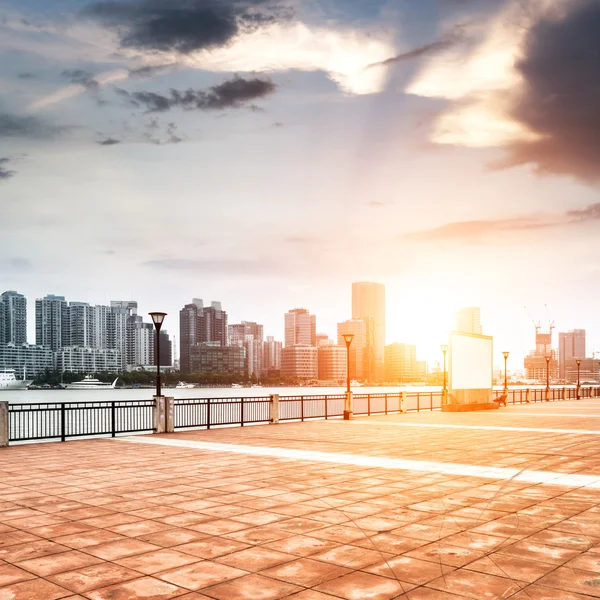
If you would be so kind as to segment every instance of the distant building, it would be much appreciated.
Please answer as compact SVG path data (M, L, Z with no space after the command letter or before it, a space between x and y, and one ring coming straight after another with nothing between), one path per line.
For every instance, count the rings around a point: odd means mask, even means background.
M384 374L384 358L385 336L386 310L385 285L379 283L367 282L354 282L352 286L352 320L360 319L366 323L366 353L367 357L365 361L366 369L364 373L364 379L371 381L382 381Z
M322 381L342 382L347 379L347 350L345 346L333 345L333 341L331 344L321 344L318 348L318 379Z
M67 372L80 373L115 372L120 370L121 360L120 352L116 350L106 349L79 347L62 347L56 353L56 369L61 373Z
M195 373L230 374L243 375L245 371L245 362L246 357L244 348L237 346L222 346L217 342L200 343L190 349L190 372Z
M331 341L327 334L323 333L317 333L315 337L315 344L318 348L323 343L327 345L331 342Z
M24 344L18 345L11 342L7 344L0 344L0 368L15 369L17 378L21 379L25 378L29 379L42 375L47 371L53 371L55 367L53 351L48 347Z
M364 320L357 319L353 319L337 324L337 344L341 346L345 346L344 334L351 334L354 336L350 347L350 378L359 381L364 381L369 368L369 356L367 352L367 325Z
M21 345L27 343L27 301L24 295L11 290L5 292L0 295L0 344L13 343L16 345Z
M156 364L155 347L155 328L153 323L146 323L141 321L141 316L139 321L136 323L134 332L135 357L133 366L147 366Z
M160 334L160 364L162 368L162 366L169 367L173 366L173 361L172 342L168 333L166 330L161 330L159 336Z
M600 361L593 358L583 358L579 367L580 381L581 383L588 382L595 382L600 381ZM564 374L561 378L571 383L577 383L578 369L576 358L569 358L564 361Z
M583 329L577 329L567 332L559 332L559 379L569 379L566 375L566 364L572 359L578 358L583 359L586 357L586 331Z
M419 380L419 374L417 369L416 350L416 345L397 343L393 343L385 347L385 382L396 382L401 383Z
M310 314L308 310L303 308L297 308L285 313L284 319L285 323L285 330L284 347L290 347L296 345L301 345L316 346L316 316Z
M285 378L290 378L298 380L316 380L318 377L318 350L315 346L307 345L295 345L282 348L281 359L281 376Z
M480 308L476 307L467 307L457 312L456 317L456 331L469 334L482 335L482 330Z
M239 324L229 325L228 330L229 344L233 346L235 345L244 347L246 351L246 372L248 377L254 376L259 377L263 368L263 326L253 322L244 321Z
M36 345L49 347L51 350L56 351L70 342L70 316L67 302L63 296L48 295L40 299L36 299Z
M547 374L551 382L559 378L559 358L558 354L552 347L552 329L548 332L540 332L537 327L535 339L536 345L535 350L531 351L525 358L524 363L524 368L527 379L543 382L547 381ZM550 357L550 361L547 364L546 357Z
M282 342L275 340L273 336L267 336L266 340L263 344L263 366L264 370L273 372L274 371L281 371L281 362Z
M106 316L107 328L107 348L119 351L121 358L121 369L135 365L135 343L134 334L135 324L142 318L137 315L138 306L136 301L111 301L108 312Z

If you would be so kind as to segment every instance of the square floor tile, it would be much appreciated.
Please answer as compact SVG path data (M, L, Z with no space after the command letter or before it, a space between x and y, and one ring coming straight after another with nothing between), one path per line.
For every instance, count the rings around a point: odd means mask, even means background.
M67 552L50 555L25 561L18 563L18 566L39 576L44 577L66 571L70 571L102 562L99 558L77 551L72 550Z
M281 598L288 598L294 593L303 590L300 587L259 575L254 574L238 578L234 580L203 590L205 594L218 600L277 600Z
M358 571L354 572L317 586L317 591L321 591L327 593L349 600L389 600L397 597L407 591L407 588L403 587L402 583L392 579Z
M47 577L49 580L70 590L77 593L82 593L140 577L140 573L115 564L109 563L101 563L99 564Z
M300 585L306 587L312 587L329 580L351 572L351 570L339 566L318 561L306 558L302 558L263 571L262 574L272 578L278 579L296 585Z
M61 587L43 579L35 579L33 580L16 583L0 589L0 600L56 600L60 598L64 598L71 595L71 592Z
M176 586L168 583L151 577L145 577L101 589L88 592L87 595L90 600L139 600L143 599L152 600L169 600L176 597L180 597L186 591Z
M163 580L193 591L197 590L239 577L249 574L245 571L209 561L202 561L160 574L157 577Z
M150 575L200 561L200 558L171 549L161 549L155 551L117 560L116 559L115 563L130 569L138 571L146 575Z
M251 572L257 572L279 564L295 560L297 557L293 555L273 550L263 547L255 546L216 559L217 562L245 570Z

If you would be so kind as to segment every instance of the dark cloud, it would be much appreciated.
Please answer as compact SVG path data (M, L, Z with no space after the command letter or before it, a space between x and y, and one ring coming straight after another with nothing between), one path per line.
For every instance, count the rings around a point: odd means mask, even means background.
M67 79L72 83L82 85L91 91L97 91L100 87L99 83L94 78L93 74L80 69L71 69L62 71L61 76Z
M83 14L118 32L122 46L149 50L174 51L185 53L224 46L242 31L252 30L286 17L286 12L273 0L169 0L140 0L136 2L122 2L108 1L95 3L85 9Z
M241 275L245 274L254 275L264 273L270 273L280 270L277 266L270 261L262 260L220 259L213 260L207 259L161 259L157 260L152 260L142 263L143 266L159 270L176 271L189 271L228 275Z
M96 143L100 144L98 145L107 146L116 145L121 143L121 141L110 137Z
M570 218L572 223L579 222L583 222L600 220L600 203L595 203L583 209L573 210L567 211L566 216Z
M380 66L389 66L401 62L406 61L424 56L432 55L442 51L456 44L459 40L458 36L452 36L445 39L426 44L382 61L368 65L367 69Z
M166 65L151 66L147 66L129 70L129 78L149 78L161 74L165 72L174 66L173 64L164 64Z
M525 89L513 112L513 117L541 136L537 141L516 144L509 148L509 158L493 166L502 167L532 163L543 173L570 174L587 181L600 181L600 3L596 0L575 0L570 13L562 20L543 20L533 27L528 34L524 57L516 66L526 82Z
M54 138L67 132L72 128L64 126L57 126L51 125L41 119L31 116L22 116L9 113L0 113L0 138L15 138L19 137L26 138Z
M9 158L4 157L0 159L0 181L3 181L9 179L14 176L16 172L7 168L8 163L11 162Z
M18 76L19 79L32 79L36 76L32 73L28 72L22 72L24 73L19 73Z
M130 93L122 89L117 89L118 93L123 97L128 99L133 106L145 108L147 112L165 112L173 108L182 108L186 110L221 110L227 108L238 108L243 106L249 101L268 96L274 92L276 86L271 80L258 78L246 79L239 77L234 78L212 87L207 90L196 90L190 89L183 91L171 89L168 95L159 94L154 92L134 92Z

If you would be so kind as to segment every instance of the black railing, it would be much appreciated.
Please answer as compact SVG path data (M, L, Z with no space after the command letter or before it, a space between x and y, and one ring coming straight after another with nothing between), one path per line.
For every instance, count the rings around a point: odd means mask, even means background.
M279 421L301 421L317 419L328 419L342 416L344 409L345 394L332 394L328 395L313 395L281 396L279 399Z
M114 437L118 434L153 431L153 416L154 400L144 400L140 401L105 401L50 403L34 403L8 404L9 424L9 441L23 441L59 439L64 442L67 438L93 436L110 436Z
M174 400L174 429L197 428L207 428L225 426L265 423L270 421L270 397L256 397L248 398L241 397L237 398L199 398Z

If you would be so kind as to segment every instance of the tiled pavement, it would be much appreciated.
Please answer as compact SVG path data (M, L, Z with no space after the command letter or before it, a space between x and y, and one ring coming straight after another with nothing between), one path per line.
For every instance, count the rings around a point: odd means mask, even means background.
M217 600L293 598L297 600L374 599L443 600L512 598L516 600L582 600L600 597L600 402L591 400L510 407L485 413L425 413L345 421L337 420L191 432L113 440L101 439L15 446L0 450L0 600L107 600L154 599Z

